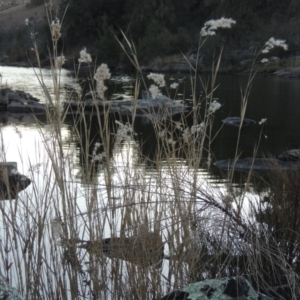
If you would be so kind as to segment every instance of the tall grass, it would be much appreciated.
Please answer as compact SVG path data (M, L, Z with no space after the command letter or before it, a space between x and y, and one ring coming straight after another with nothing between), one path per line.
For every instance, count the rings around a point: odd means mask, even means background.
M150 158L143 155L143 143L136 134L137 123L136 112L141 82L148 90L139 65L134 45L124 34L125 45L120 43L137 70L137 80L132 99L132 116L127 119L109 112L111 102L104 97L106 76L90 86L90 97L95 105L93 114L87 114L82 105L82 111L70 116L62 108L60 73L64 55L58 51L61 24L48 10L49 24L53 40L51 69L55 93L53 97L44 82L42 72L37 73L49 107L46 124L37 123L43 143L37 145L36 153L40 153L38 165L29 162L28 175L32 180L31 187L22 192L17 199L0 203L3 227L2 234L1 262L8 280L28 299L159 299L170 290L198 280L239 275L247 276L258 289L272 285L287 283L294 288L298 273L298 266L292 266L298 254L297 215L295 213L289 236L280 235L284 245L278 248L279 239L272 234L274 223L262 221L274 217L273 210L285 214L280 208L276 195L268 201L272 211L262 208L263 202L250 203L246 212L244 203L248 201L246 190L237 196L233 191L230 176L227 189L215 188L203 175L202 168L210 168L213 157L211 144L215 138L213 128L215 114L220 105L214 95L217 85L217 76L222 57L223 45L212 65L212 75L206 83L198 73L198 66L191 66L191 80L193 84L193 107L190 115L183 114L176 121L169 117L167 108L159 111L160 119L154 113L149 115L157 141L156 151ZM242 99L241 119L244 118L253 77L252 73ZM213 23L206 23L202 32L198 53L211 33ZM67 147L65 125L70 124L76 147ZM298 193L293 195L296 186L287 186L293 197L292 205L297 206ZM84 49L79 66L90 63L90 58ZM164 85L159 86L153 75L156 86L151 92L163 93ZM196 94L197 82L201 82L204 93L200 96ZM82 170L78 173L74 173L74 160L79 162ZM290 178L278 170L276 178L283 178L288 183ZM90 82L94 82L94 71L90 64ZM38 48L32 35L35 52L38 58ZM105 105L102 112L98 106L99 101ZM80 96L76 101L86 100ZM250 186L250 176L246 186Z

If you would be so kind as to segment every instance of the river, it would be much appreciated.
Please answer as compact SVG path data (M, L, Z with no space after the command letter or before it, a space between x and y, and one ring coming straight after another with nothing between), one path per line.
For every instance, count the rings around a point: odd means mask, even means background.
M267 124L264 130L264 137L260 143L258 154L265 155L271 154L275 156L288 149L299 148L300 126L299 118L300 102L298 97L300 90L298 79L290 78L280 78L268 76L257 75L254 79L250 94L246 113L245 117L252 119L258 122L262 119L267 117ZM223 105L216 114L214 127L218 129L223 125L222 120L228 117L236 116L240 116L241 90L246 84L248 77L245 73L241 75L219 75L217 83L219 85L215 92L214 96ZM0 67L0 73L2 76L2 84L6 84L10 87L14 89L24 90L44 102L44 96L39 84L36 74L29 68ZM235 149L237 128L225 126L223 126L213 144L214 154L215 159L223 159L230 158L234 154L233 149ZM109 84L109 89L108 93L109 97L116 99L128 99L134 87L134 78L132 74L115 74ZM253 151L253 147L258 141L260 126L253 126L242 131L241 148L243 157L252 156ZM179 89L177 93L178 97L185 97L185 99L190 99L192 94L189 76L177 74L169 77L171 82L180 80ZM62 96L66 94L70 88L76 85L73 72L63 70L61 74ZM51 88L51 72L44 71L44 83ZM20 123L22 131L26 121ZM197 93L201 92L200 85ZM35 127L28 124L30 128Z
M195 214L188 205L180 204L180 210L176 209L177 197L189 201L195 196L191 191L195 174L197 174L197 192L209 194L213 197L223 197L227 195L228 186L227 181L216 169L194 168L193 174L183 155L172 157L172 161L162 158L161 165L149 162L158 144L151 125L142 122L134 127L135 135L127 134L126 138L115 139L111 146L111 153L104 158L109 160L108 167L99 163L97 172L86 178L85 162L98 151L103 139L97 132L94 120L90 120L92 136L90 145L86 148L82 147L87 138L81 127L67 120L61 127L62 149L55 141L56 137L52 128L43 117L39 117L39 126L36 119L27 115L11 115L0 116L1 152L0 161L16 161L21 173L31 178L32 183L25 191L20 192L18 201L2 201L2 212L8 212L14 217L13 231L9 233L5 229L12 225L4 216L2 220L2 237L3 247L8 244L21 256L18 246L23 244L38 231L39 218L45 218L45 228L39 229L48 236L45 241L44 257L51 257L55 266L55 262L59 265L59 255L51 247L61 235L61 227L54 229L50 225L62 215L66 219L65 209L70 218L77 218L75 224L64 221L70 225L69 236L84 239L94 236L108 237L112 235L120 235L120 231L135 232L135 227L161 228L166 242L169 235L179 231L179 225L168 221L177 215L180 224L184 224L184 217ZM264 118L268 119L259 143L261 128L258 124L242 129L239 148L241 157L252 156L257 145L257 157L270 154L275 156L288 149L300 148L299 98L300 90L299 80L270 77L257 75L253 82L245 116L258 122ZM214 96L222 106L215 114L213 133L218 133L211 146L212 161L231 158L235 155L238 128L223 125L222 120L231 116L240 116L241 91L247 82L247 74L241 75L219 75L217 82L218 87ZM24 90L44 102L46 101L35 73L31 68L0 67L2 83L13 89ZM132 74L113 74L109 83L108 98L128 99L136 81ZM177 96L188 102L192 94L189 76L182 74L166 75L168 83L180 82ZM72 72L63 69L61 76L61 97L67 97L69 91L79 85ZM20 275L17 270L13 270L10 279L15 285L22 286L24 279L33 269L25 264ZM251 185L243 195L243 208L247 212L249 204L259 199ZM162 274L170 280L161 279L166 284L175 283L167 263ZM45 84L52 90L51 71L42 69ZM55 169L56 155L60 151L64 152L63 168ZM33 255L37 255L36 240L32 239ZM43 270L40 277L49 281L47 270ZM61 175L65 183L64 189L57 184ZM116 129L108 134L117 137L120 132ZM142 153L140 151L139 137L143 137ZM238 183L234 186L238 194L242 185ZM202 95L200 84L196 95ZM176 193L175 181L181 187ZM182 231L175 239L182 240ZM44 288L42 293L49 292L50 287ZM132 205L140 208L134 209L126 210ZM8 253L3 259L13 259ZM28 257L24 260L32 263L32 258ZM13 236L16 231L20 237ZM101 221L96 223L100 215ZM68 200L68 205L62 201Z

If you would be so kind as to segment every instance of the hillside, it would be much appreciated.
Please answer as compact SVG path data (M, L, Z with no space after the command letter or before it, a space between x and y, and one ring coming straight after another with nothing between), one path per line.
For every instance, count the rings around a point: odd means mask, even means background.
M7 0L2 0L0 7L0 25L1 31L18 30L25 26L25 19L31 17L36 19L38 24L45 23L46 19L45 5L41 5L33 7L28 5L28 1L22 0L9 1ZM54 3L55 6L58 7L58 1L60 0L55 0Z
M270 37L285 40L289 46L289 51L273 53L281 61L288 56L298 57L300 53L300 33L298 29L300 22L300 1L290 0L261 0L257 1L239 0L218 1L212 0L163 0L159 1L139 0L88 0L84 1L76 0L61 0L59 10L57 1L54 10L60 20L64 17L62 30L62 37L59 42L59 52L63 51L67 57L72 58L85 46L91 55L112 66L125 65L129 62L115 38L123 39L121 30L131 39L135 45L141 65L152 65L163 64L167 61L180 62L182 52L188 57L194 57L197 50L200 30L206 21L223 17L235 19L236 24L232 29L219 31L217 35L211 38L201 53L201 57L210 64L212 58L221 43L225 43L224 60L224 69L232 68L239 70L243 67L240 63L251 59L256 48L261 48ZM48 49L51 39L46 22L44 5L29 8L20 0L12 0L17 5L0 11L0 63L1 57L8 57L9 62L27 60L27 55L32 43L24 22L26 18L33 17L37 20L34 31L38 33L36 40L39 44L39 51L45 60L48 56ZM67 6L67 14L63 15Z
M36 7L27 8L25 4L21 4L14 6L4 10L0 11L0 26L1 30L5 30L18 29L23 26L25 26L25 19L27 18L36 16L38 21L39 19L40 23L43 19L44 21L45 13L45 9L44 5L43 5Z
M38 44L41 57L45 59L48 55L49 29L47 25L47 21L45 5L32 6L28 4L28 0L1 0L0 4L0 64L10 64L21 63L25 65L29 63L28 57L33 64L35 60L35 54L31 51L32 47L32 42L30 34L30 31L34 31L36 40ZM25 19L29 19L33 20L34 27L28 28L25 24ZM59 0L53 0L53 7L57 12Z

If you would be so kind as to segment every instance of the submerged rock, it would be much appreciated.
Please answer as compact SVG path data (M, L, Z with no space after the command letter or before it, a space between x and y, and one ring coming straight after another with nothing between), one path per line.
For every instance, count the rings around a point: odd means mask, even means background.
M222 120L223 123L229 126L239 127L241 123L241 118L239 117L229 117L227 118ZM256 124L256 121L255 121L251 119L244 118L242 126L250 126Z
M299 161L300 157L300 149L290 149L292 150L288 150L282 153L278 156L278 159L282 161Z
M124 101L119 101L111 100L107 101L99 100L88 99L84 101L68 101L64 103L64 111L69 114L93 113L95 114L99 113L102 114L105 112L116 114L122 117L131 117L134 115L137 117L147 117L151 119L153 117L161 119L184 113L189 113L193 107L182 104L181 101L175 101L165 96L161 96L154 99L139 99L135 101L126 100Z
M229 277L231 278L211 279L193 283L186 286L180 289L173 291L161 298L161 300L193 300L200 299L231 300L235 299L252 300L262 299L266 300L268 299L272 299L260 293L256 292L250 283L243 277Z
M16 199L19 192L23 190L29 186L31 182L31 180L25 176L19 173L17 169L17 163L15 162L6 162L4 163L0 163L0 200L3 200Z
M297 162L289 161L284 161L276 159L268 158L259 158L247 157L247 158L235 160L233 159L220 160L215 162L214 165L219 168L225 170L231 170L233 169L239 171L251 171L249 170L258 171L269 171L275 169L276 166L283 170L288 171L294 171L299 169L299 165Z

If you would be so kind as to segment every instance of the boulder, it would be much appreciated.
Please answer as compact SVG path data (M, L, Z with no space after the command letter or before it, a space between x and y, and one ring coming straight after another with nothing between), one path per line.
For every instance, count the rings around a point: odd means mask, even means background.
M5 279L0 276L0 299L11 300L21 300L23 299L16 289L8 285L8 284Z
M299 78L300 76L300 68L298 65L297 67L292 67L287 69L289 70L283 69L275 71L277 72L272 73L272 75L274 75L278 77L296 78Z
M14 91L9 88L0 88L0 111L14 113L32 113L37 114L42 113L46 113L47 108L46 105L39 103L39 100L31 95L23 91L18 90Z
M241 122L241 118L239 117L229 117L227 118L222 120L223 123L229 126L240 127ZM256 121L255 121L251 119L244 118L242 126L244 127L246 126L250 126L256 124Z
M25 176L19 173L17 169L17 163L15 162L7 162L3 163L0 163L0 200L4 200L15 199L17 198L19 192L23 190L29 186L31 182L31 180Z
M288 150L282 153L278 156L278 159L282 161L298 161L300 157L300 149L290 149L292 150Z
M133 108L133 101L124 100L119 101L111 100L107 101L99 100L87 99L81 102L75 101L68 101L64 103L64 109L65 113L70 114L80 114L83 112L91 114L92 113L96 114L98 113L102 114L102 113L106 112L114 114L116 113L122 117L132 117L135 112L135 117L147 117L151 119L153 117L161 119L171 117L176 115L190 112L193 107L182 104L180 101L175 101L165 96L161 96L154 99L140 99L136 100L136 104Z
M298 162L292 161L284 161L276 159L268 158L260 158L246 157L248 158L239 159L235 161L234 159L229 159L216 161L214 164L217 167L224 170L231 170L233 169L237 171L251 171L249 170L258 171L269 171L273 170L278 167L282 170L287 171L295 171L299 170L299 166Z
M255 300L259 299L264 300L271 300L274 298L271 298L254 290L251 284L243 277L226 277L228 278L215 279L211 279L193 283L186 286L180 289L173 291L161 298L161 300L205 300L209 299L214 300L231 300L235 299L246 300Z

